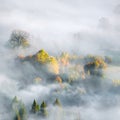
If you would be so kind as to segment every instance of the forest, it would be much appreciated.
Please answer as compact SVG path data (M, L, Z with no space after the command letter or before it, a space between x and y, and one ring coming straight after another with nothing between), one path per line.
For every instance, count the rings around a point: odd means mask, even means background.
M87 105L88 99L84 99L88 96L94 95L94 96L98 95L102 96L105 91L109 91L109 92L113 90L118 89L119 85L113 82L108 86L106 74L108 67L115 64L110 56L105 56L91 55L89 54L84 56L82 55L64 52L62 52L58 55L51 56L47 51L42 48L34 54L23 55L18 53L14 55L14 59L8 58L8 60L12 62L12 66L8 66L16 73L20 75L16 78L20 86L19 90L25 89L30 86L34 85L34 87L40 87L39 84L46 87L50 85L55 85L54 86L47 95L44 95L44 89L41 94L36 97L30 98L30 103L25 104L21 97L19 99L19 91L17 96L13 96L8 105L11 112L12 119L17 120L27 120L31 117L37 119L49 119L54 112L56 117L66 117L66 115L71 113L64 111L64 106L70 107L71 106L76 106L76 105L80 106ZM11 34L10 38L7 42L5 46L8 51L17 51L22 50L25 52L26 49L29 49L33 46L29 43L30 35L26 31L20 30L14 30ZM73 112L72 113L74 120L81 120L80 116L79 111ZM13 73L12 78L16 77Z

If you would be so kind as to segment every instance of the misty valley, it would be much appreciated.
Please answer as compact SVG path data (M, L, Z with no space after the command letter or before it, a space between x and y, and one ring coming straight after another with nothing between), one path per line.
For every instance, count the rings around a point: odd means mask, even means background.
M69 120L104 120L108 118L112 120L119 116L120 110L120 97L119 93L120 89L120 80L119 76L120 72L119 55L119 50L117 54L117 52L103 49L106 53L104 55L90 54L80 54L77 50L71 51L64 51L64 49L61 51L55 52L47 51L46 48L41 48L33 52L34 46L28 41L33 39L28 32L21 30L14 30L11 34L9 39L2 47L0 56L1 60L0 64L1 68L0 71L1 75L0 88L0 103L1 101L0 109L0 120ZM57 47L53 50L57 51ZM45 44L49 44L49 42Z

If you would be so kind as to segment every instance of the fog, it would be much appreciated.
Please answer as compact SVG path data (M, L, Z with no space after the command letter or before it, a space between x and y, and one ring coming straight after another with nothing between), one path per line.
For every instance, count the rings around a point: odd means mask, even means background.
M10 105L14 96L16 96L23 101L25 105L28 112L28 119L31 120L43 119L50 120L89 120L87 119L96 120L118 120L120 116L120 102L119 104L120 96L119 92L120 90L119 82L120 78L120 34L120 0L105 0L107 1L99 0L73 0L33 0L23 0L19 1L13 0L0 0L1 4L0 5L0 104L0 120L13 120L13 114L10 108ZM45 75L42 83L38 84L33 82L36 77L39 76L39 72L29 63L24 63L24 65L20 65L16 61L17 56L22 54L26 56L31 54L35 54L39 49L45 49L49 54L53 56L57 56L64 51L70 53L70 54L85 55L89 54L105 56L107 55L112 58L113 64L109 65L107 69L104 71L105 75L103 80L97 78L94 80L87 80L80 83L71 85L67 83L63 83L64 89L57 83L47 83L46 77ZM29 40L31 47L26 49L18 48L14 49L10 49L6 47L6 43L7 43L13 30L22 30L26 31L31 35ZM31 115L29 112L34 99L36 99L39 104L44 100L48 103L48 107L49 115L47 118L41 118L35 115ZM55 107L50 103L53 103L56 98L59 98L62 104L62 108ZM114 80L118 80L117 84Z

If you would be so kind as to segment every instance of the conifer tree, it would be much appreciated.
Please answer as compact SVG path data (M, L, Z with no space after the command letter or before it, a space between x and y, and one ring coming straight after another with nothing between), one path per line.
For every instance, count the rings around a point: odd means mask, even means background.
M58 98L56 98L55 102L53 104L56 106L61 106L61 104Z
M21 120L26 120L27 116L26 111L26 107L25 109L24 103L19 110L19 113Z
M34 113L38 112L40 109L39 105L37 104L36 100L34 100L32 106L32 110L30 110Z
M17 97L18 96L15 96L12 101L12 103L17 103L19 101Z
M41 109L40 108L41 114L42 116L46 117L48 114L47 109L46 111L47 104L43 101L40 107Z

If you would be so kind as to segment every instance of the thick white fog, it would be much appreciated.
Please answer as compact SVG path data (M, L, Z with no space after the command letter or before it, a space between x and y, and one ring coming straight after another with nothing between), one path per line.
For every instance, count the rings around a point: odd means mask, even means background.
M120 24L120 15L119 11L120 7L120 3L119 0L108 0L104 1L96 0L88 1L90 0L74 0L76 1L70 0L45 0L43 1L39 0L35 0L34 2L31 0L22 1L10 0L11 1L5 0L1 0L0 11L0 28L1 34L0 32L1 41L4 41L8 39L10 34L12 30L16 29L20 29L25 30L31 33L35 38L31 41L39 50L39 47L47 47L49 50L52 49L54 50L57 45L58 50L64 49L69 52L69 47L73 47L74 50L73 44L74 42L74 46L78 45L79 43L79 50L86 53L89 48L91 52L97 51L98 53L101 46L108 47L109 43L113 48L119 49L120 44L119 40ZM77 34L80 38L76 41L71 37ZM48 47L47 46L48 42L50 47ZM64 46L63 44L63 40L65 44ZM87 47L82 47L85 46Z
M26 106L27 110L30 111L33 100L36 99L40 103L44 100L50 103L54 101L57 96L63 105L63 108L54 108L51 104L47 110L50 111L50 115L45 119L50 120L106 120L106 119L113 120L119 120L120 116L120 86L114 87L114 85L119 84L113 80L120 80L120 0L33 0L0 0L0 104L0 120L13 120L12 117L13 116L9 107L14 96L16 96L23 101ZM110 65L104 72L105 72L104 80L98 81L95 84L94 81L87 81L82 84L72 86L64 82L66 89L62 90L61 86L56 83L50 84L46 84L46 82L42 84L33 84L27 85L29 78L33 78L38 74L34 67L30 64L26 62L24 66L17 65L15 60L17 56L21 54L26 55L36 53L39 49L44 49L52 55L59 55L63 51L70 53L74 53L80 55L85 55L89 54L106 56L105 55L109 56L113 59L114 65ZM22 30L27 31L30 35L30 41L31 47L26 49L19 48L14 50L6 48L6 44L9 39L11 34L13 30ZM37 120L41 118L33 116L28 113L28 120ZM87 90L89 94L81 94L86 92ZM26 83L22 82L26 79ZM46 80L46 76L44 79Z

